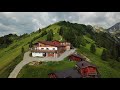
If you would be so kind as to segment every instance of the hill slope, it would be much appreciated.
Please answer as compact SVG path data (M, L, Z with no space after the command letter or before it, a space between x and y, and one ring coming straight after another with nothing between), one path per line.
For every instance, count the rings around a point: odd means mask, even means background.
M106 48L108 49L106 45L107 43L111 45L108 46L111 47L113 43L117 43L114 45L118 45L119 42L113 37L107 33L101 32L97 33L94 31L92 26L88 25L87 26L83 24L72 23L64 21L59 21L61 22L58 22L42 29L41 31L37 31L30 34L26 34L20 37L17 41L13 42L6 48L1 48L0 51L0 77L7 77L17 64L22 60L21 57L19 57L21 54L21 48L24 47L25 51L27 51L29 50L29 46L30 42L35 43L40 40L45 40L47 39L48 31L52 30L53 32L53 40L57 40L62 41L66 40L70 42L71 42L74 47L78 48L78 52L81 53L82 53L88 57L91 61L99 67L100 67L99 70L102 75L102 77L120 77L120 70L118 69L120 65L120 63L115 60L113 56L113 59L106 61L101 60L101 58L100 57L103 49ZM90 47L93 42L96 45L97 49L96 53L94 54L93 55L90 51ZM111 63L114 63L114 66L111 66ZM15 62L18 61L20 61L19 62ZM44 32L46 31L47 33ZM110 72L111 74L108 73ZM103 40L104 38L104 42ZM102 39L102 43L101 41Z

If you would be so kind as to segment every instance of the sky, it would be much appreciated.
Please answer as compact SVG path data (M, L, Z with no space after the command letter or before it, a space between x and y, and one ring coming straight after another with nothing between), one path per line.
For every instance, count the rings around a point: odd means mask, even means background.
M11 33L19 35L21 35L25 33L30 33L34 31L38 30L38 28L43 28L47 26L56 22L66 20L64 21L69 21L73 23L76 23L90 25L96 25L104 28L108 28L117 23L120 22L120 12L0 12L0 36L6 35Z

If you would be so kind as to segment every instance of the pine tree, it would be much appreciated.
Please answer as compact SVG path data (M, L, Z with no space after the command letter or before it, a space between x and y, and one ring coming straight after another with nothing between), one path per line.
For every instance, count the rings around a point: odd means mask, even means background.
M39 27L39 32L40 34L41 30Z
M119 56L118 53L118 49L116 45L114 45L113 50L113 55L114 59L116 59L117 60Z
M21 50L22 55L25 51L23 46L21 49Z
M41 37L42 37L47 34L46 30L44 30L41 35Z
M73 41L75 42L72 42L75 47L78 48L80 47L81 41L81 37L80 36L76 37L77 38Z
M33 44L32 41L31 41L29 45L29 48L31 48Z
M107 52L104 48L103 51L101 55L101 59L103 60L107 60Z
M59 33L62 37L63 33L63 28L61 27L59 31Z
M96 52L96 48L94 44L91 44L90 51L90 52L95 53Z
M82 36L81 40L81 44L82 46L86 46L86 41Z
M120 57L118 57L118 62L120 62Z
M52 41L53 39L53 32L54 31L50 30L47 35L47 41Z

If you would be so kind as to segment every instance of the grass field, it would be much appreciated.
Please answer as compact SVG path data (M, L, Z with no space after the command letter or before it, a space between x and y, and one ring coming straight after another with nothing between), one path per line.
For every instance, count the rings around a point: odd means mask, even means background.
M98 66L98 70L100 73L102 78L118 78L116 77L120 78L120 69L117 68L120 68L120 63L114 60L110 60L104 61L101 59L101 55L103 50L102 46L101 48L96 47L96 51L95 54L91 53L90 51L90 47L93 42L94 44L94 41L86 36L84 36L85 39L90 42L90 43L85 46L86 47L81 46L77 51L77 52L81 53L89 58L92 62L94 64L97 66Z
M40 34L37 30L37 32L34 32L29 35L28 35L24 37L23 38L23 39L17 41L17 40L6 48L4 48L0 49L0 77L7 77L10 73L10 72L11 71L13 71L11 70L15 68L12 68L11 69L9 72L9 68L11 67L15 67L19 62L20 61L19 58L15 58L20 56L19 55L21 54L21 48L24 47L25 51L28 51L29 49L29 41L30 43L32 39L40 35L41 33ZM59 40L60 38L60 37L57 32L57 31L59 27L56 25L54 25L49 28L52 29L54 33L56 33L53 38L55 39L53 40ZM44 36L39 38L34 41L33 43L37 43L35 42L42 40L46 40L46 35ZM10 64L14 62L15 60L15 64ZM50 29L46 28L46 31ZM22 61L22 58L21 59ZM6 73L8 74L5 74Z
M6 65L6 67L1 70L0 73L0 78L7 78L12 71L18 63L22 60L23 56L23 54L22 54L18 56L8 65Z
M96 51L95 55L100 56L101 56L101 54L103 50L102 46L101 48L96 47ZM87 46L83 47L90 51L90 49L91 43L87 44L85 45Z
M24 66L25 67L21 70L19 76L18 74L18 78L48 78L48 74L53 72L57 72L63 70L70 69L68 68L73 68L75 66L76 62L70 61L69 62L67 58L66 57L63 61L55 62L43 62L41 65L33 66L28 65Z
M91 43L95 43L95 41L94 41L86 36L87 35L82 36L88 41Z
M32 39L40 35L42 33L36 32L35 32L28 35L22 39L17 41L17 40L6 48L4 48L0 49L0 77L2 78L6 78L14 68L22 59L21 52L21 48L24 47L26 52L27 51L29 50L29 41L30 43ZM115 78L119 77L120 79L120 63L114 60L103 61L100 57L103 50L103 48L100 48L96 47L96 53L94 54L93 55L90 51L90 47L92 43L94 43L96 42L89 38L85 35L84 38L90 43L87 43L85 47L81 46L77 51L79 53L81 53L89 58L92 62L94 64L97 66L98 66L98 70L103 78ZM48 76L47 74L49 73L58 71L63 70L70 68L72 68L75 64L75 62L69 62L66 57L66 59L65 60L58 62L47 62L37 66L33 66L27 65L23 68L18 76L19 78L21 77L26 78L36 78L38 77L43 78L47 78ZM59 26L55 24L51 26L48 27L50 28L45 28L46 32L47 31L51 29L52 29L54 34L53 40L60 40L61 38L61 37L58 33L60 26ZM39 38L34 41L33 43L37 43L35 42L42 40L46 40L46 35L44 36ZM62 38L62 41L64 41L64 38Z
M8 70L10 67L9 66L13 67L19 63L20 62L16 62L17 61L19 61L19 59L15 57L18 57L21 53L21 48L24 47L25 51L28 51L29 49L29 44L28 43L35 37L41 34L37 33L32 33L31 36L29 34L26 38L25 36L24 39L22 39L13 43L6 48L1 49L0 52L0 77L6 77L6 74L5 76L4 72L9 73L11 72L8 72ZM10 63L14 62L15 58L17 60L15 61L16 63L17 64L12 64ZM13 69L15 68L10 68ZM22 61L22 58L21 59Z
M96 53L94 54L90 52L90 49L91 43L94 43L94 41L87 37L86 36L87 40L89 40L90 43L85 46L82 46L78 49L77 50L78 53L81 53L90 59L92 63L96 65L100 74L101 74L101 78L120 78L120 63L113 60L103 61L100 57L103 50L103 48L100 48L96 47ZM18 78L22 78L20 77L24 78L29 77L27 78L31 77L29 78L35 77L35 78L37 77L42 78L46 78L49 76L46 74L53 72L61 70L65 70L65 69L73 67L75 64L75 62L69 62L69 61L65 59L64 61L58 62L53 62L43 63L42 65L36 66L31 66L27 65L23 68L18 76Z
M110 64L110 62L108 61L103 61L100 57L99 55L93 54L87 49L85 47L82 47L76 51L80 53L81 53L90 59L94 65L95 64L98 68L99 73L100 71L101 77L102 78L120 78L120 70L116 70L116 69L111 67ZM120 64L119 65L120 67Z
M74 67L74 66L76 62L71 62L66 59L64 61L56 62L48 62L44 63L41 65L37 66L33 66L27 65L21 70L19 76L18 74L18 78L48 78L48 73L54 72L58 71L63 70ZM101 74L101 78L120 78L120 71L118 66L117 69L115 67L117 66L113 66L113 68L110 66L110 62L101 60L100 56L98 56L94 54L92 54L89 50L84 47L82 47L76 51L79 53L80 53L84 54L87 57L92 61L92 63L96 65L100 74Z

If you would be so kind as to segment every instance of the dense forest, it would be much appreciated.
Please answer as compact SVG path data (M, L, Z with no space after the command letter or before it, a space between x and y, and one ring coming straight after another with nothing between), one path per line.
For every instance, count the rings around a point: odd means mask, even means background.
M10 35L6 35L2 37L0 37L0 48L4 48L8 46L12 43L13 43L14 40L18 38L19 37L15 34L8 34Z
M59 29L59 34L63 36L65 39L66 40L70 42L71 42L74 47L78 47L79 49L80 45L81 45L85 46L87 42L88 43L90 42L88 42L84 39L83 35L87 35L87 36L95 41L95 45L98 47L104 47L106 50L107 55L106 57L110 59L114 59L118 61L120 61L120 39L116 37L111 35L110 33L106 32L102 32L102 31L98 33L97 31L96 33L91 25L86 25L74 23L75 24L68 22L63 21L58 23L57 24L61 26L60 31Z

